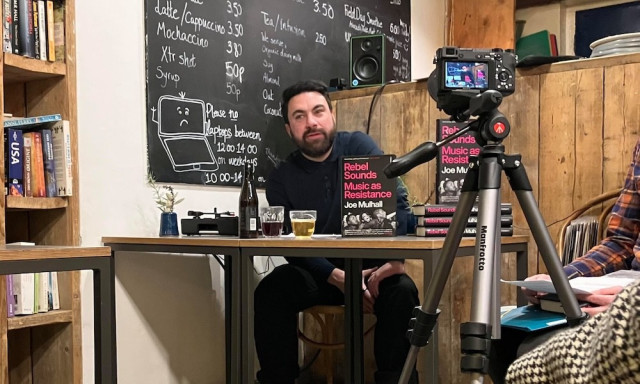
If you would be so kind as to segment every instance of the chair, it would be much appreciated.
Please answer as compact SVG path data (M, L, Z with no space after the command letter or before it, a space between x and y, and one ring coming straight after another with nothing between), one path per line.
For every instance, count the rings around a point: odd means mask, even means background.
M599 206L601 204L605 203L597 219L598 226L596 244L600 242L605 236L609 216L617 198L620 194L623 188L619 188L602 193L594 197L578 208L573 211L565 220L558 234L557 243L557 249L560 255L564 258L563 254L565 246L565 236L568 229L571 225L572 221L576 219L588 211Z
M322 352L325 360L325 374L327 384L332 384L334 379L334 351L344 348L344 341L336 341L334 335L334 329L338 316L344 315L344 305L316 305L300 312L304 320L306 314L316 321L320 330L320 341L315 340L304 333L302 329L298 328L298 337L302 342L317 348ZM364 336L368 335L375 327L375 323L364 332Z

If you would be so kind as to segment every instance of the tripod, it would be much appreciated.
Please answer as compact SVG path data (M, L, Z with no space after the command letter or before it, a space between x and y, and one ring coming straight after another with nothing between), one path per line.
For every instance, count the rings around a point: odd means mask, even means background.
M481 383L488 372L491 339L500 339L500 259L500 204L501 172L504 171L517 198L565 311L569 325L573 326L585 319L587 315L581 312L563 270L557 253L534 198L529 180L519 155L507 155L501 141L509 135L510 124L504 115L496 109L503 99L498 91L486 91L471 99L469 109L460 116L480 116L466 127L438 143L427 142L390 164L384 172L389 177L401 175L414 166L435 158L439 147L471 130L482 148L478 156L471 157L459 200L443 245L442 251L427 292L424 305L416 308L407 334L411 346L398 384L407 384L414 366L419 349L427 344L436 324L439 313L438 306L468 220L477 196L479 200L474 265L472 301L470 322L461 324L461 370L472 374L472 383Z

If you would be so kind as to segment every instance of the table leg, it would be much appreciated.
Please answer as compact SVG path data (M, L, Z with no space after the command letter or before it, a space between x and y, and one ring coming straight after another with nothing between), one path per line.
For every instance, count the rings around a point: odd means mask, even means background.
M96 384L106 384L117 383L117 369L115 305L115 289L114 284L115 280L114 257L107 258L96 258L93 262L94 266L93 271L94 297L94 344L95 352L94 356L96 371Z
M239 258L240 262L234 278L237 278L237 283L234 283L234 295L238 296L240 316L238 320L235 324L241 324L240 371L239 381L234 381L234 383L254 384L254 349L253 326L253 294L254 290L253 277L253 256L249 256L240 254Z
M346 277L345 286L345 356L346 360L345 369L345 381L352 384L364 384L363 343L363 326L362 303L362 259L354 258L349 258L345 260L345 273Z
M236 365L239 358L237 351L237 344L233 345L233 340L240 340L238 328L233 326L232 318L236 320L233 315L234 305L238 305L234 301L233 294L232 296L233 288L232 283L233 279L232 274L232 270L234 267L234 261L232 257L228 255L224 255L224 285L225 307L225 353L226 383L231 384L234 382L232 375L232 372L239 372L239 367ZM233 333L238 331L238 335Z

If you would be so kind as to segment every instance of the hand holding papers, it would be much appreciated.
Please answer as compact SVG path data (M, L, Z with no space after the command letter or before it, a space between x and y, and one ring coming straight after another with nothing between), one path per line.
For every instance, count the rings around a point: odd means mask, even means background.
M579 294L589 294L600 289L618 286L624 287L635 280L640 279L640 272L636 271L618 271L607 275L595 277L579 277L569 280L571 286L574 293ZM508 281L500 280L504 283L523 287L533 291L549 293L557 293L552 281L540 280Z

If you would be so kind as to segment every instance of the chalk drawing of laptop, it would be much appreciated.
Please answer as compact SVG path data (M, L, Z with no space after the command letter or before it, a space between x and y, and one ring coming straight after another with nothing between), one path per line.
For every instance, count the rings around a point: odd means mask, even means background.
M179 172L194 171L217 171L219 166L205 133L205 103L201 100L167 95L159 97L158 104L158 135L175 171Z

